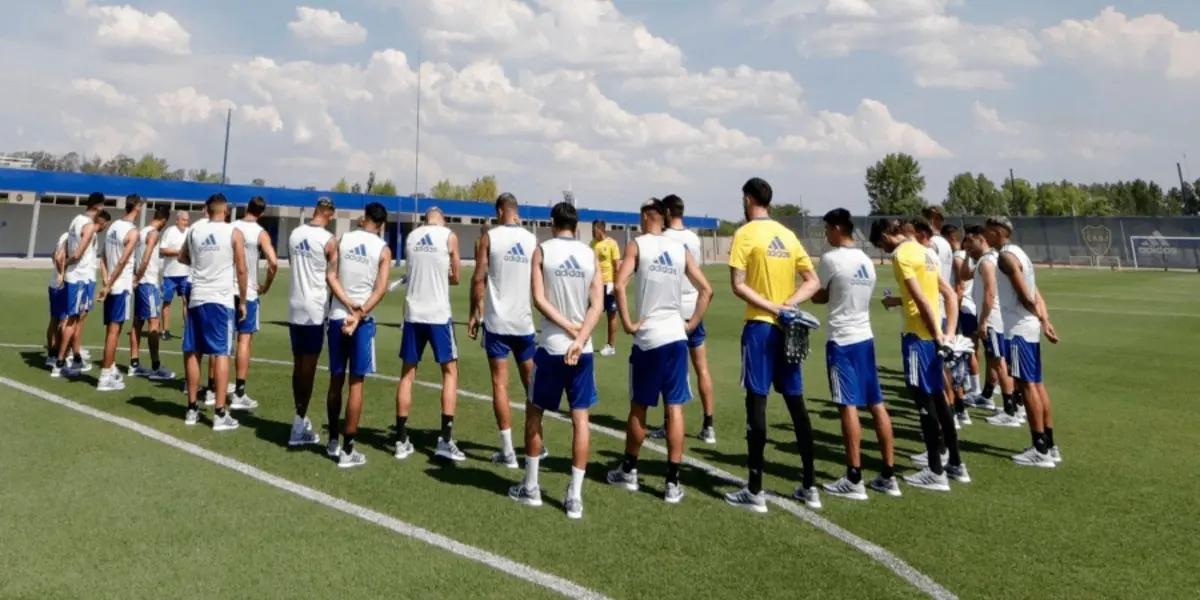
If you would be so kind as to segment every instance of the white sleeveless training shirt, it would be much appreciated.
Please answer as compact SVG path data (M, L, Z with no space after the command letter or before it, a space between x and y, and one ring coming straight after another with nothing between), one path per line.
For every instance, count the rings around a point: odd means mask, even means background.
M828 292L828 314L829 340L840 346L846 346L872 339L873 335L870 322L870 305L877 278L873 262L861 249L854 247L837 247L822 255L818 266L818 275L822 285Z
M1022 305L1008 276L997 269L997 291L1007 338L1020 337L1029 342L1036 343L1040 340L1041 327L1038 317ZM1001 248L1001 254L1008 253L1014 256L1021 267L1025 284L1029 291L1036 296L1037 290L1033 266L1027 255L1020 247L1010 243Z
M452 231L444 226L427 225L416 228L406 238L406 258L408 270L408 281L406 293L405 322L432 324L445 324L451 322L452 314L449 292L450 258L448 240Z
M964 283L961 301L961 312L973 315L978 315L976 305L973 297L974 279L969 279ZM972 261L967 255L966 250L960 250L953 253L953 258L963 260L968 267L973 267ZM954 271L953 276L952 285L956 286L959 279L958 271Z
M686 249L698 266L702 263L702 254L700 238L695 232L687 229L666 228L662 234L667 237L683 244ZM682 298L682 316L686 321L694 315L699 295L698 291L685 276L682 283L683 287Z
M113 279L113 277L124 249L126 236L131 232L135 231L136 227L131 221L120 219L111 223L106 231L104 240L105 248L105 257L109 278L114 281L110 292L116 294L125 293L132 289L134 265L132 255L123 268Z
M542 259L542 276L546 298L552 306L569 321L582 324L590 305L590 290L596 275L596 255L587 244L572 238L555 238L541 243ZM564 356L575 338L543 315L538 345L551 355ZM590 337L581 351L586 354L594 352Z
M984 284L981 278L981 268L984 263L991 264L998 285L1000 278L1005 276L998 271L997 262L998 254L993 250L989 250L975 263L973 272L974 274L971 292L973 303L981 313L986 301L984 297ZM1002 314L999 299L999 293L997 288L992 304L987 323L979 326L993 329L1000 335L1004 334Z
M527 336L535 333L530 296L531 259L537 244L536 236L518 225L501 225L488 231L489 244L487 281L484 311L484 324L487 330L493 334Z
M206 221L190 226L187 240L189 256L191 264L190 275L192 285L189 308L193 308L205 304L217 304L233 309L236 290L234 284L235 276L234 253L232 239L234 230L231 224L220 222Z
M253 301L258 299L259 282L258 269L260 258L260 252L259 243L260 235L264 230L257 222L242 220L233 222L234 227L242 232L244 238L247 273L247 301Z
M344 234L338 244L338 279L349 298L357 304L365 303L375 289L382 253L387 244L379 235L363 230L356 230ZM350 310L335 297L332 297L329 318L333 320L343 320L349 316Z
M645 234L634 239L638 249L638 261L636 271L638 318L641 322L640 328L634 335L634 344L644 351L687 339L686 324L682 316L682 283L686 278L686 249L681 243L663 235Z
M67 268L65 275L65 281L69 283L76 283L94 281L96 277L97 259L96 241L101 238L102 233L95 233L88 245L80 255L79 261ZM68 229L68 244L67 248L68 258L73 257L82 242L83 230L86 226L93 223L93 218L86 214L81 214L73 218Z
M334 236L327 229L306 223L293 230L289 237L291 283L289 301L289 323L299 325L324 325L329 305L329 294L326 278L327 262L325 254L325 245Z
M151 284L157 286L161 284L161 259L159 254L161 241L161 233L158 241L151 247L147 246L149 236L156 231L155 226L146 226L140 230L135 254L133 267L135 272L145 258L147 251L151 254L140 282L142 284Z
M186 229L181 230L176 225L172 224L165 227L161 235L160 248L166 249L177 250L181 249L186 237ZM162 260L162 269L161 274L165 277L182 277L188 275L190 268L186 265L179 263L176 257L164 257Z

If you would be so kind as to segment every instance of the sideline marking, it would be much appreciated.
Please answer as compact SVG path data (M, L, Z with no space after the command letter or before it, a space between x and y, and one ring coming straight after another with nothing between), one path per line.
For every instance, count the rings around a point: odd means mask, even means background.
M129 430L202 459L230 469L263 483L408 537L443 549L461 557L481 563L497 570L572 598L605 598L601 594L559 577L397 519L393 517L330 495L272 474L247 464L173 437L154 428L75 402L41 389L1 376L0 384L83 414Z
M886 549L855 534L811 510L787 498L767 491L767 501L871 558L885 567L917 589L931 597L940 600L958 600L955 594ZM746 485L745 481L715 466L685 454L683 462L729 484L740 486ZM620 440L625 440L624 432L590 422L589 429ZM492 397L459 388L458 395L464 397L491 403ZM275 359L252 357L251 362L291 367L293 363ZM667 455L667 447L646 440L642 447L663 455ZM544 416L570 425L570 419L556 412L546 411ZM24 349L42 349L37 345L0 343L0 347ZM398 383L398 377L373 373L370 378ZM422 387L440 390L442 386L438 383L416 380L416 384ZM525 403L510 402L510 408L525 412ZM159 350L162 354L182 355L179 351ZM319 365L319 370L327 370L327 366Z

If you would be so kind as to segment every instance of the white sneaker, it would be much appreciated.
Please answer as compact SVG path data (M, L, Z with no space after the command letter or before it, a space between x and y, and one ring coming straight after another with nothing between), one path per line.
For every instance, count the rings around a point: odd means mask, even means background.
M329 440L325 451L328 457L340 460L340 439L333 435Z
M445 441L439 438L434 456L457 462L466 461L466 455L459 450L454 440Z
M397 443L394 453L394 457L398 460L404 460L413 454L415 451L410 439L402 443Z
M716 444L717 440L715 433L715 428L711 427L703 427L700 432L699 437L702 441L708 444Z
M519 503L527 506L538 507L542 506L542 500L540 491L540 487L526 488L523 482L509 488L508 496Z
M520 468L515 451L514 453L506 454L501 451L496 451L491 457L491 462L495 464L500 464L505 466L510 469L518 469Z
M910 457L914 465L918 467L926 467L929 463L927 451L912 456ZM945 465L949 459L949 455L948 451L945 451L940 454L942 464Z
M320 440L319 436L313 429L309 419L306 417L301 419L295 417L288 442L289 447L297 447L312 444L319 444Z
M89 360L84 360L81 362L75 362L74 365L75 370L80 373L84 373L92 371L93 367Z
M895 477L885 478L880 474L875 477L868 485L871 489L889 496L898 497L902 495L897 479Z
M1027 414L1025 406L1022 405L1017 407L1016 415L1020 420L1023 425L1027 420Z
M684 489L681 484L667 482L664 495L664 501L669 504L677 504L681 502L685 494Z
M967 411L963 411L962 413L956 413L955 417L958 424L964 427L972 424L971 417Z
M230 405L230 409L236 411L250 411L258 408L259 404L248 396L244 395L240 396L234 395L230 395L231 400Z
M1014 463L1023 466L1028 466L1044 468L1055 468L1056 464L1049 453L1039 453L1035 447L1030 447L1023 452L1012 457Z
M607 345L600 351L600 355L606 357L615 356L616 352L615 348L611 345Z
M146 376L152 381L168 381L176 379L175 373L163 367L161 367L157 370L153 370Z
M235 430L240 426L239 422L233 418L231 414L227 411L224 416L214 415L212 428L214 432L219 432Z
M98 379L96 389L100 392L107 392L124 390L125 386L124 382L109 376L103 376Z
M855 483L851 482L847 477L843 477L832 483L826 483L823 486L827 494L838 497L854 500L866 501L869 498L866 492L866 488L862 481Z
M1009 415L1001 411L996 414L985 419L985 422L990 425L1011 428L1020 428L1022 425L1022 420L1015 415Z
M966 465L963 463L957 466L951 465L945 465L945 474L950 479L962 483L970 483L971 481Z
M724 496L726 503L734 507L758 513L768 513L765 494L762 491L756 494L751 492L748 487L744 487L735 492L728 493Z
M184 425L189 426L193 426L199 423L200 415L200 411L197 409L188 409L185 415Z
M951 491L946 473L939 474L935 474L927 467L916 473L904 476L904 480L911 486L929 490L946 492Z
M817 487L813 486L808 488L799 487L793 492L792 499L803 502L809 509L817 510L822 508L822 505Z
M205 396L204 405L207 407L214 407L216 402L216 397L214 391L205 389Z
M345 469L365 465L367 461L366 457L355 449L348 454L343 451L339 451L337 467Z
M52 367L56 366L57 362L57 356L47 356L44 361L44 366L48 367Z
M647 437L651 439L666 439L667 433L665 428L656 428L651 430L647 433Z
M583 514L583 506L582 499L578 497L573 497L567 496L564 501L564 507L566 514L569 519L577 520L582 518Z
M57 361L51 366L50 377L53 378L60 378L64 377L63 372L67 367L60 369L57 365Z
M1055 464L1059 464L1063 462L1063 459L1060 450L1058 446L1054 446L1050 449L1049 453L1051 457Z
M637 468L627 473L623 471L619 465L618 467L609 471L606 476L606 481L611 485L619 486L631 491L637 491L639 486L637 474Z
M89 350L83 347L80 351L80 355L81 359L85 362L90 362L91 358L91 355Z

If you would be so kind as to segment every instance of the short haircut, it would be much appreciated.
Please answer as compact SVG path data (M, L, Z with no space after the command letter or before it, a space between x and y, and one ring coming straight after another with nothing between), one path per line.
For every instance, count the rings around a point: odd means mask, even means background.
M662 202L665 207L670 218L682 218L684 214L684 202L680 197L674 194L670 194L663 198Z
M593 227L598 227L602 230L605 230L607 228L607 224L605 220L601 219L596 219L592 221Z
M176 221L181 218L186 217L190 219L190 213L185 210L177 210L175 216Z
M666 220L667 216L667 210L663 202L656 198L651 198L641 205L640 212L642 214L654 213Z
M364 210L364 214L366 218L377 225L382 226L386 224L387 220L387 210L385 206L378 202L372 202L367 204Z
M165 221L169 219L170 215L170 209L168 205L164 205L160 204L155 209L152 219Z
M131 194L125 197L125 213L127 214L131 213L143 204L144 200L137 194Z
M551 218L554 229L559 230L568 230L575 231L578 224L578 214L576 208L571 204L567 202L559 202L551 209ZM597 223L603 224L603 221L598 220L593 222L594 226Z
M882 240L885 235L897 235L903 231L905 223L898 219L894 218L880 218L872 222L868 240L876 247L881 246Z
M960 230L958 226L951 224L947 224L942 227L940 232L942 236L948 239L958 234Z
M760 178L756 177L749 180L743 185L742 189L744 196L749 197L756 205L765 207L770 205L773 195L772 189L768 182Z
M931 221L939 220L943 219L943 215L940 209L936 206L929 206L922 209L921 214L924 219Z
M1000 215L998 216L989 217L986 222L986 226L990 227L994 226L1004 228L1010 235L1013 231L1013 226L1011 221L1008 217Z
M933 237L934 233L933 228L929 222L923 218L913 218L910 222L915 231L929 237Z
M106 210L101 210L97 213L96 217L104 221L108 222L112 221L110 213Z
M984 227L977 225L973 225L966 227L964 231L966 236L974 236L978 237L983 235L984 231Z
M516 209L518 206L518 202L515 196L507 191L498 196L495 202L495 206L496 210Z
M330 198L322 196L323 197L319 197L316 203L316 210L321 211L326 211L331 212L335 211L335 206L333 202Z
M823 218L824 222L839 229L845 235L853 235L854 231L854 225L849 211L843 208L836 208L826 213Z
M261 196L254 196L248 203L246 207L246 212L256 217L260 216L264 213L267 206L265 199Z
M221 193L215 193L206 200L205 205L206 212L212 213L217 205L227 204L227 198Z
M84 205L89 209L105 204L106 198L104 194L99 192L92 192L88 197Z

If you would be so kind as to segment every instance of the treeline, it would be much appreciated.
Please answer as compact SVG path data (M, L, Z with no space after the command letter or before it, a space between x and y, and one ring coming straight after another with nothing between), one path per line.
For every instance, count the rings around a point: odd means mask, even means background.
M31 159L35 170L106 175L178 181L189 181L205 183L221 183L221 174L203 168L197 169L172 168L166 159L148 153L137 159L123 154L119 154L106 160L100 157L90 157L74 152L58 155L42 151L21 151L7 154L8 156ZM256 178L254 185L265 185L265 181Z

